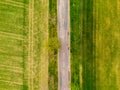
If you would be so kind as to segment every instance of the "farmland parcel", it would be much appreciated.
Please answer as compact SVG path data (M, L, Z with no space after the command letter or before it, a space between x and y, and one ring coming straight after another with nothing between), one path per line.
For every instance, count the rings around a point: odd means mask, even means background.
M48 38L48 0L41 1L35 0L0 0L0 90L47 90L48 88L48 55L47 50L45 47L45 43L47 42Z
M104 1L100 0L71 0L71 89L74 90L120 90L120 70L119 72L120 66L120 60L119 62L120 56L120 45L119 41L120 41L120 14L120 1L118 0L108 0Z

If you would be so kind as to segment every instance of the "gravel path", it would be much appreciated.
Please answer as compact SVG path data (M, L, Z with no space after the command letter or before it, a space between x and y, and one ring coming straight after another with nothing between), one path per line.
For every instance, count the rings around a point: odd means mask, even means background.
M58 67L59 65L58 70L59 68L58 73L59 80L58 84L59 90L70 90L69 86L70 80L70 47L69 49L70 45L70 33L69 35L70 29L70 19L68 18L70 18L69 14L70 16L69 11L69 0L58 0L58 35L61 42L62 46L61 50L59 51L58 60Z

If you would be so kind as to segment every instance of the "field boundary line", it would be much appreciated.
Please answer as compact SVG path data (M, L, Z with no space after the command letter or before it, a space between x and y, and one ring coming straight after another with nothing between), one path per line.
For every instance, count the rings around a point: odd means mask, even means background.
M31 39L30 35L30 31L31 27L30 28L31 25L30 20L31 22L31 18L30 15L31 17L30 8L31 10L30 4L31 0L29 0L29 27L28 38L29 42L28 40L29 43L28 48L28 63L29 61L28 66L28 90L30 90L30 84L31 86L30 81L31 81L30 78L31 73L30 72L30 65L31 61L30 63L31 59L30 59L31 57L30 54L31 56L30 51L31 51L30 46L31 48L30 42L31 44L30 39Z
M34 74L33 71L34 73L33 66L33 59L34 61L33 56L34 58L33 54L34 55L33 51L34 53L34 44L33 46L34 40L34 0L32 0L32 12L31 10L32 18L32 23L31 21L32 25L32 29L31 32L32 36L31 34L32 39L31 43L32 41L31 45L32 43L31 50L32 53L31 54L32 56L31 65L32 69L31 67L32 71L31 70L32 78L31 76L32 79L31 83L32 83L31 87L32 89L30 90L34 90L33 85L34 80L33 79Z

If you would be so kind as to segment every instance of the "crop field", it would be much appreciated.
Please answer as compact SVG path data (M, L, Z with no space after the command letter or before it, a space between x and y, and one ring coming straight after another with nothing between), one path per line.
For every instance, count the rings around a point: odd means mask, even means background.
M120 60L119 62L120 56L120 42L119 44L120 38L119 40L120 34L120 16L119 18L120 12L120 5L119 0L113 0L115 1L109 0L104 1L97 0L96 3L96 20L98 25L96 27L96 64L97 62L96 67L97 81L97 85L96 85L99 90L120 90L120 70L119 72L120 64Z
M25 63L27 63L26 42L25 44L26 32L28 31L25 28L27 27L25 23L25 19L26 17L25 13L27 12L26 9L27 8L26 6L28 2L24 3L22 2L24 1L17 2L12 0L8 2L5 0L1 0L0 3L0 90L26 90L28 88L26 79L27 81L26 67Z
M120 1L118 0L108 0L104 1L98 0L77 0L75 1L71 0L71 50L71 89L74 90L120 90L120 70L119 72L120 64L120 60L119 62L120 54L120 45L119 41L120 33L120 16L119 18L120 12Z
M45 45L48 40L48 7L49 3L48 0L41 1L31 0L0 0L0 90L48 90L48 52L46 48L45 49ZM42 9L37 9L40 8Z

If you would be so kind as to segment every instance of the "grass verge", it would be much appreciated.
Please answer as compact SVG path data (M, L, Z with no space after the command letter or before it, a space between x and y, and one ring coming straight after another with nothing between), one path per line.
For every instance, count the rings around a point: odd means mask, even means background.
M28 50L29 55L28 59L29 59L28 63L29 77L28 81L29 85L29 89L32 90L48 90L48 50L47 50L45 45L48 40L48 13L49 9L48 4L49 6L49 0L37 1L39 0L31 0L29 3L29 33L28 31L29 37L29 52Z
M58 90L58 65L57 52L53 50L49 52L49 90ZM49 0L49 40L51 40L53 38L57 38L58 37L57 34L57 0Z

